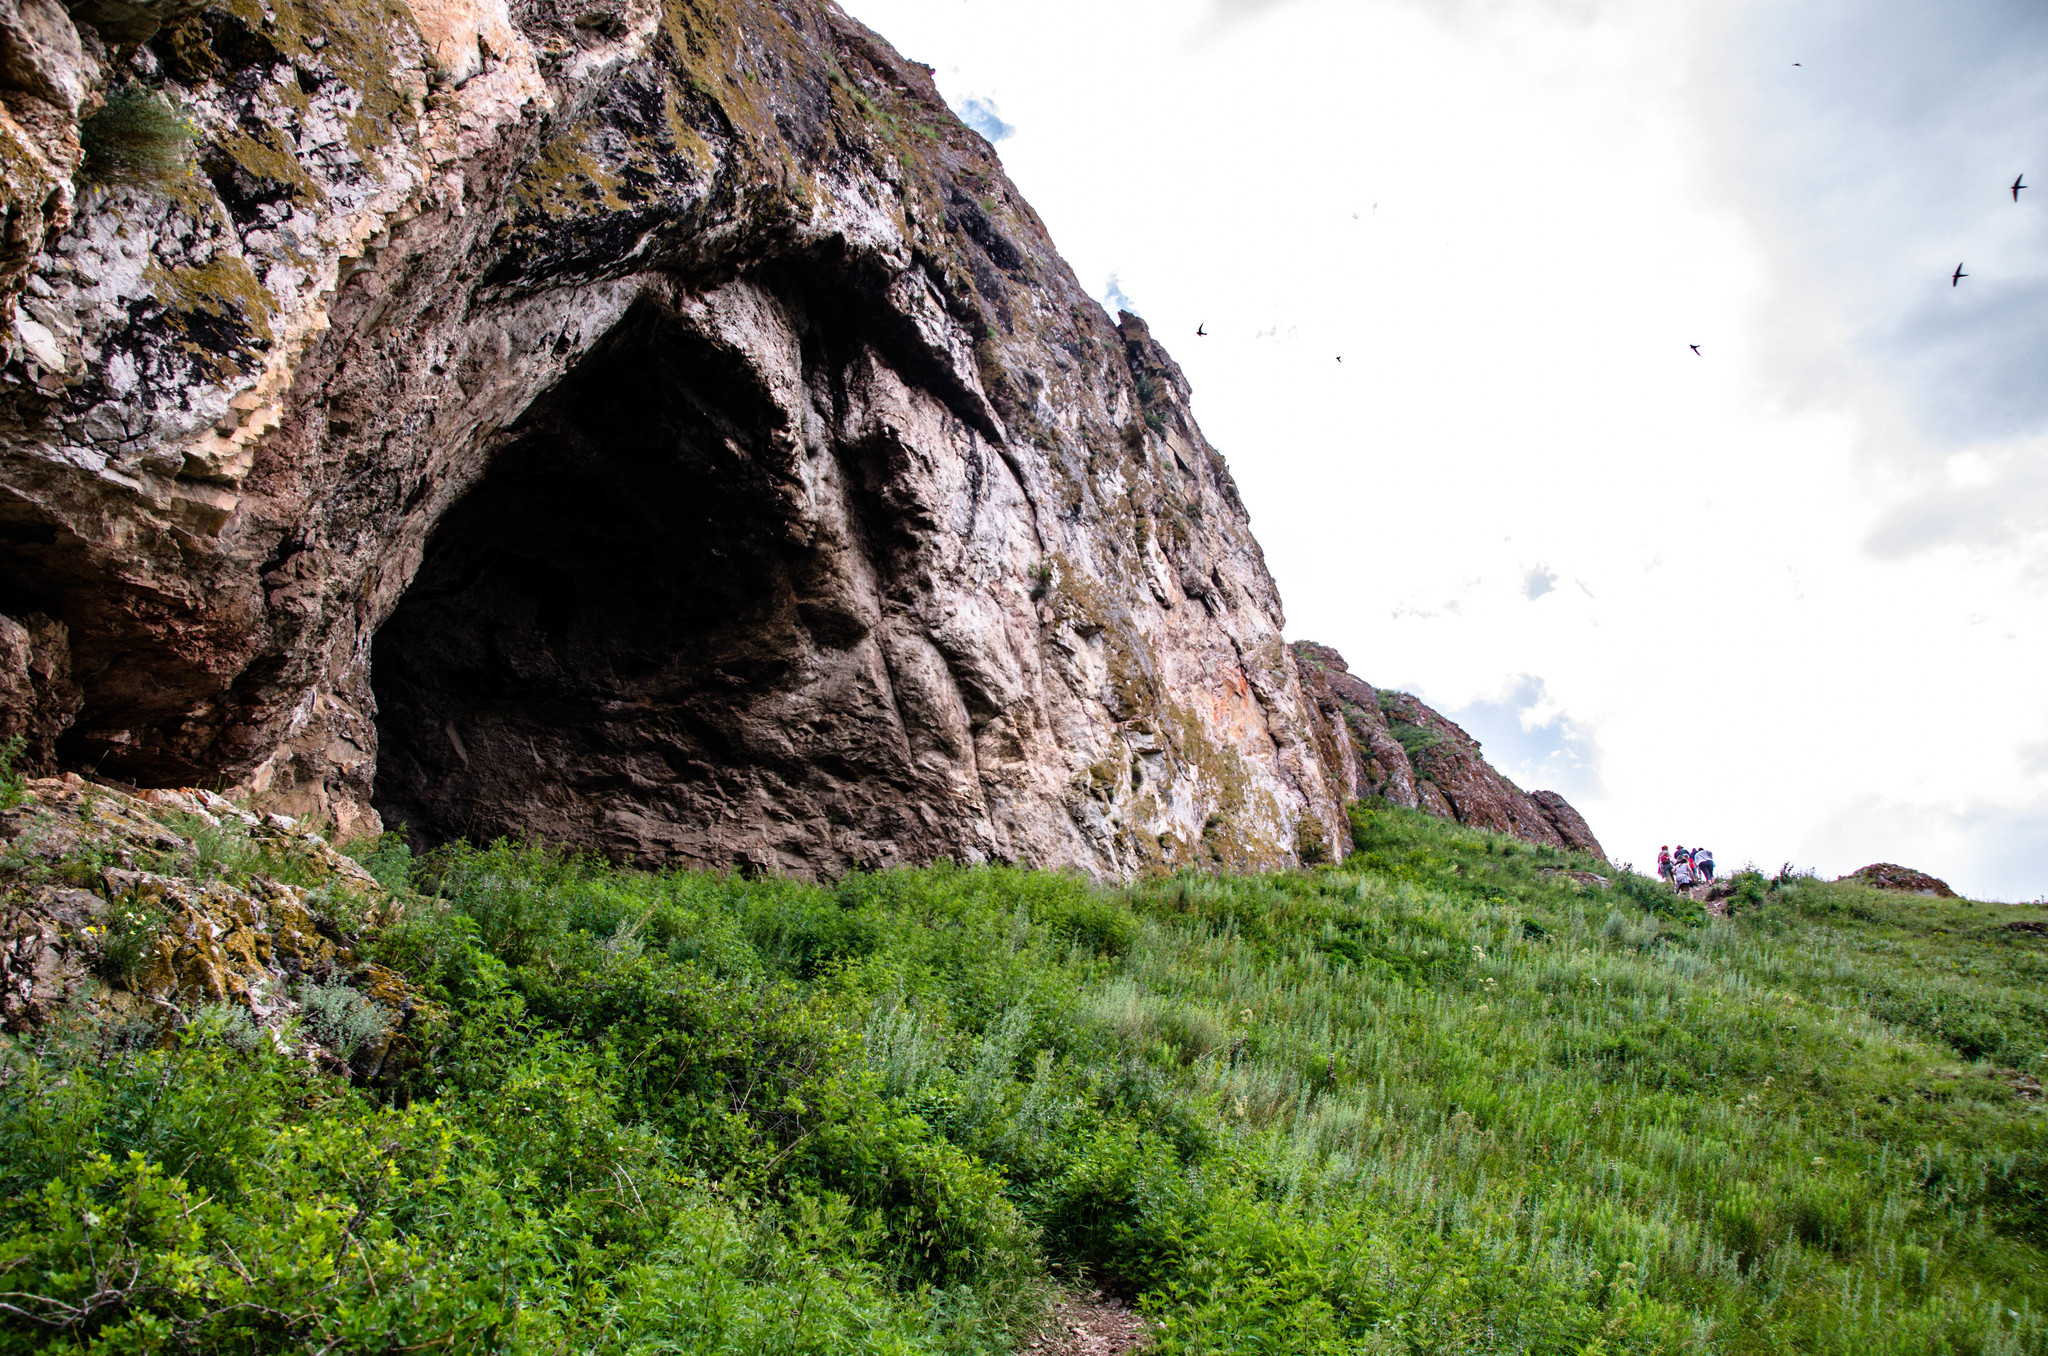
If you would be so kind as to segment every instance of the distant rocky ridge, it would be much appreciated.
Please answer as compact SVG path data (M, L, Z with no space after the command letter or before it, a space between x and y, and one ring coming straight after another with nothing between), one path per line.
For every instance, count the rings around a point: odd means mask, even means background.
M1837 880L1863 884L1874 888L1942 898L1959 898L1946 882L1921 871L1891 863L1874 863Z
M87 769L143 787L210 786L350 836L402 821L422 840L533 834L628 861L821 873L943 858L1016 860L1116 877L1185 866L1248 868L1342 855L1345 799L1363 791L1528 836L1577 817L1508 788L1446 722L1443 752L1395 759L1364 722L1318 714L1229 469L1192 420L1185 377L1135 316L1112 323L1074 278L987 143L949 113L929 74L823 0L117 0L0 7L0 332L0 735L22 735L26 767ZM79 174L108 143L128 146L128 169Z
M1586 852L1605 860L1605 853L1584 818L1557 792L1524 792L1483 759L1479 743L1462 729L1410 694L1375 688L1352 673L1337 650L1310 642L1295 642L1293 649L1305 694L1317 716L1317 746L1332 780L1348 799L1377 799L1530 841Z

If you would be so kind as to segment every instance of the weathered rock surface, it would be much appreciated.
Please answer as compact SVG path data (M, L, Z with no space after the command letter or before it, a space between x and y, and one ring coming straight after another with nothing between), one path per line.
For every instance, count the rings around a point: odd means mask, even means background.
M1189 418L1185 380L1137 320L1113 326L1073 278L986 144L948 113L928 73L821 0L271 0L101 0L30 11L0 38L7 242L0 252L0 305L19 304L0 381L0 670L0 705L42 765L92 766L142 785L231 784L269 808L328 818L345 835L401 819L426 838L535 832L622 858L818 872L939 857L1016 859L1118 876L1166 864L1277 864L1342 844L1344 828L1268 575L1227 468ZM191 171L70 190L82 113L140 82L160 88L192 131Z
M160 1034L196 1019L209 1005L237 1013L243 1033L376 1078L419 1054L413 1034L437 1012L392 971L357 959L341 917L344 900L355 927L395 918L395 900L373 877L306 827L278 814L257 816L205 790L155 790L137 796L72 775L28 782L24 802L0 812L0 1029L18 1033L82 1013ZM370 1012L345 1042L322 1025L338 1002ZM249 868L252 863L315 883L293 884Z
M1918 870L1890 863L1874 863L1837 880L1863 884L1874 888L1942 898L1956 898L1960 897L1944 881Z
M1331 647L1298 641L1293 648L1305 696L1315 716L1316 746L1330 777L1346 800L1375 798L1526 840L1586 852L1605 860L1604 852L1584 818L1558 792L1524 792L1484 760L1479 745L1465 731L1408 693L1376 689L1350 672L1344 658Z

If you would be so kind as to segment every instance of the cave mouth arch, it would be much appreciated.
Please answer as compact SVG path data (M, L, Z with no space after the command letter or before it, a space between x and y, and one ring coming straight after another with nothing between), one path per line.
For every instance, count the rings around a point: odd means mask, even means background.
M879 608L873 553L865 547L832 452L806 452L803 408L780 403L758 364L656 302L644 301L524 415L476 485L436 523L413 581L372 642L379 753L372 802L388 826L403 826L416 843L534 836L628 861L825 873L890 856L921 778L908 756L873 633Z

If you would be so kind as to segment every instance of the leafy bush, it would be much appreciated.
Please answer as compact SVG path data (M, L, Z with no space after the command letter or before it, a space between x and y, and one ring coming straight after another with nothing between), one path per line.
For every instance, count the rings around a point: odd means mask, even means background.
M1427 727L1400 719L1389 721L1389 727L1393 736L1401 745L1412 761L1424 753L1442 743L1442 737Z
M345 851L387 890L396 893L405 893L412 885L413 851L402 828L361 839L345 847Z
M444 1005L423 1069L372 1090L286 1057L234 1007L211 1005L170 1038L64 1014L34 1038L0 1045L0 1349L385 1349L960 1353L1010 1350L1054 1279L1104 1286L1151 1313L1162 1353L1317 1352L2048 1351L2048 1182L2030 1090L2048 1029L2039 943L1974 915L1796 878L1730 919L1655 910L1604 864L1377 804L1352 809L1353 857L1313 872L1234 878L1185 874L1113 890L1051 873L955 866L854 875L832 887L713 874L628 872L529 845L448 848L415 865L423 893L356 947ZM308 1027L341 1046L377 1039L377 1014L354 989L305 988Z
M165 923L161 908L147 901L129 899L112 904L99 928L97 966L103 978L133 987L157 948Z

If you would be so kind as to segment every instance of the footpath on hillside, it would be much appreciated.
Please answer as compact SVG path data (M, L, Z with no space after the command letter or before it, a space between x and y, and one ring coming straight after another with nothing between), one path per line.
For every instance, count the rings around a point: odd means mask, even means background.
M1127 1306L1096 1293L1086 1295L1067 1293L1055 1303L1045 1323L1024 1347L1024 1351L1049 1356L1117 1356L1146 1349L1151 1345L1150 1332L1145 1320Z

